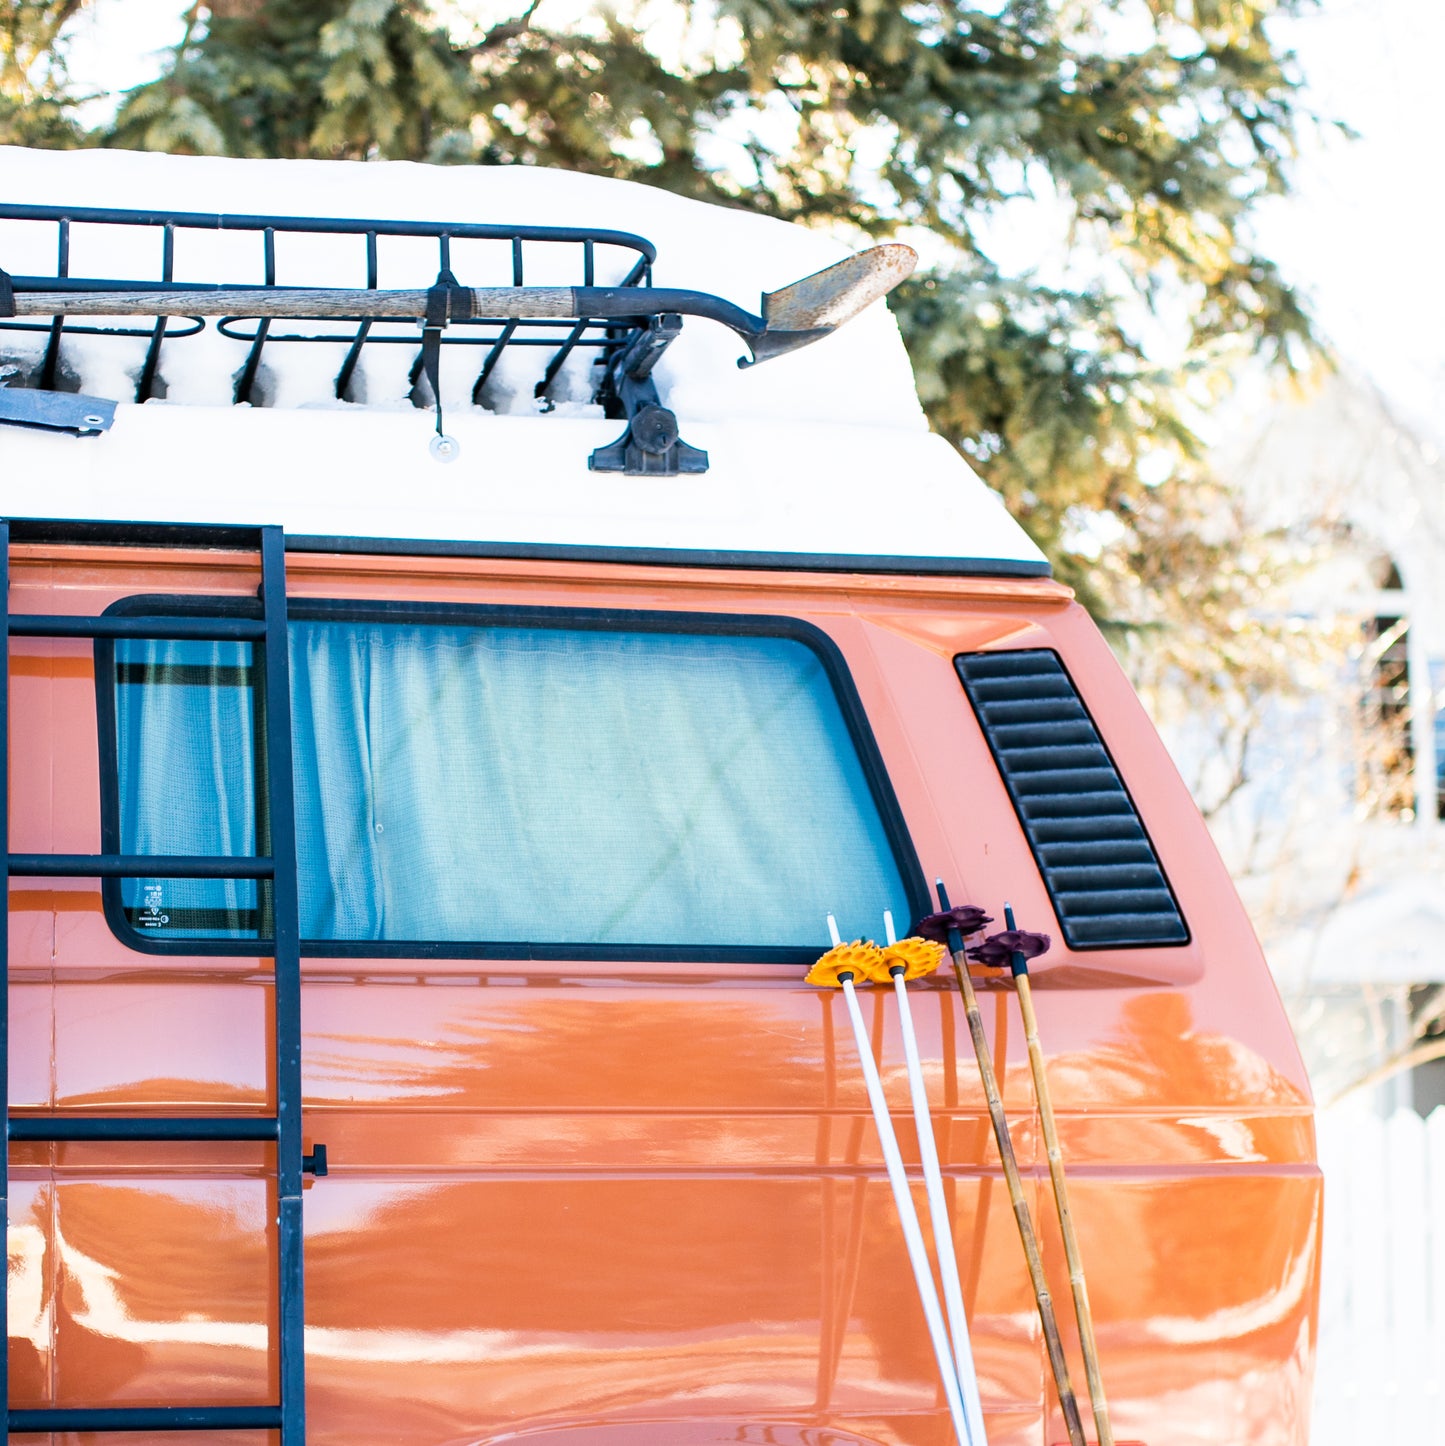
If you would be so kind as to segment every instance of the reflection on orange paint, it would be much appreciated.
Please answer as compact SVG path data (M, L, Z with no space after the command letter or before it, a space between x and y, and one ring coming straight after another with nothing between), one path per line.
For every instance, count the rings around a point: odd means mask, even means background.
M308 1440L315 1446L720 1446L942 1446L950 1431L840 999L803 985L801 968L768 965L308 959L304 992L305 1139L327 1143L332 1172L305 1190ZM1057 944L1032 973L1117 1439L1152 1446L1305 1446L1318 1278L1320 1195L1306 1077L1256 942L1189 798L1102 641L1064 591L1050 583L789 575L596 565L294 555L288 564L296 596L772 613L811 621L836 639L862 697L927 878L943 875L953 896L1058 934L1044 886L949 661L958 649L1047 645L1064 656L1140 807L1194 935L1187 946L1075 953ZM9 1244L12 1405L255 1404L275 1398L273 1182L261 1145L13 1146ZM110 934L94 881L22 881L11 892L11 1096L15 1107L93 1112L267 1109L268 960L138 955ZM957 995L935 974L913 994L992 1446L1064 1441L1031 1295ZM95 683L85 644L11 640L13 850L98 850ZM14 549L13 611L95 613L128 593L247 594L258 581L254 557L32 546ZM1068 1301L1067 1274L1051 1213L1022 1032L1004 981L980 979L980 995L1056 1301ZM906 1157L916 1160L894 1001L880 990L861 995ZM179 1433L173 1446L255 1446L267 1433ZM1076 1384L1085 1376L1066 1308L1061 1311Z

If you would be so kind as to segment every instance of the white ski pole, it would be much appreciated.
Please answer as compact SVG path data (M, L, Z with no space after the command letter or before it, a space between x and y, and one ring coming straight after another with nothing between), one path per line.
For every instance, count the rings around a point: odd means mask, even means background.
M811 982L837 984L843 990L887 1173L956 1436L959 1446L976 1446L969 1432L947 1332L917 1215L862 1013L854 987L854 970L844 967L826 980L809 975ZM833 914L826 919L835 950L842 944Z
M954 1360L970 1439L977 1446L986 1446L987 1439L951 1227L906 984L908 969L898 962L889 968L899 1006L899 1017L923 1175L952 1343ZM892 912L884 911L885 933L890 948L897 943Z

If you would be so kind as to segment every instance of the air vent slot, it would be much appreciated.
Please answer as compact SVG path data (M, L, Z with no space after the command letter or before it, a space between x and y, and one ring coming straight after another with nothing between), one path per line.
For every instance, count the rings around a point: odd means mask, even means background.
M1068 946L1075 949L1183 944L1189 932L1137 811L1094 724L1057 655L1048 649L958 655L954 664L997 763L1041 872Z

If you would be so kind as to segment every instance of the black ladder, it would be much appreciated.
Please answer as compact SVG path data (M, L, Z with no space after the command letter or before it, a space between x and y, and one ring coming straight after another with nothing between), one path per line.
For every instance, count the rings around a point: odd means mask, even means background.
M0 850L8 916L10 877L155 877L272 880L276 1115L233 1117L71 1117L8 1113L8 989L0 1013L0 1089L5 1090L6 1161L3 1178L8 1219L9 1177L8 1141L275 1141L277 1164L277 1218L279 1400L276 1405L10 1409L4 1356L0 1362L9 1433L279 1429L282 1446L305 1446L302 1184L304 1173L326 1173L324 1146L303 1156L301 1121L301 1040L298 896L292 766L284 539L281 527L182 526L144 529L133 524L0 522L0 597L6 636L6 686L0 689L0 747L8 759L8 637L246 640L263 653L265 766L268 785L270 855L266 857L13 854L8 851L8 763L0 764ZM117 544L145 542L201 547L258 548L261 556L261 617L10 615L9 610L9 551L11 540ZM8 931L0 930L0 958L8 968Z

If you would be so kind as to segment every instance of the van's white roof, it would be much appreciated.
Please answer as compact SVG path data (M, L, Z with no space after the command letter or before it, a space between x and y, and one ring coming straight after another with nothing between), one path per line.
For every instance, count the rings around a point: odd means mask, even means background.
M948 443L928 432L894 320L880 302L828 339L755 368L737 369L742 343L718 324L691 318L654 372L664 403L678 415L683 440L710 453L708 472L663 479L588 472L587 456L623 431L587 401L583 373L554 412L540 416L531 395L537 359L509 357L491 412L470 404L476 357L444 356L445 429L461 443L461 459L442 466L427 451L433 418L407 401L409 348L381 347L365 378L366 406L336 402L330 393L340 354L332 345L267 345L267 406L228 404L246 344L213 334L167 342L161 355L166 399L120 405L111 431L89 439L0 425L1 509L11 516L159 521L274 522L311 537L401 539L781 557L893 560L1012 572L1040 570L1043 556ZM709 291L757 312L760 295L839 260L847 249L813 231L634 184L538 168L188 158L106 151L44 152L0 147L0 199L10 204L594 227L636 232L656 244L655 285ZM119 399L133 396L145 342L66 336L62 364L82 392ZM110 227L70 260L73 275L156 276L155 240ZM0 220L0 268L19 275L53 272L55 228ZM356 286L354 240L333 256L312 243L281 282ZM44 334L0 332L0 361L38 355ZM179 275L184 280L235 280L234 275ZM464 284L495 284L492 278L458 277ZM432 277L384 283L426 286ZM560 281L529 270L528 282Z

